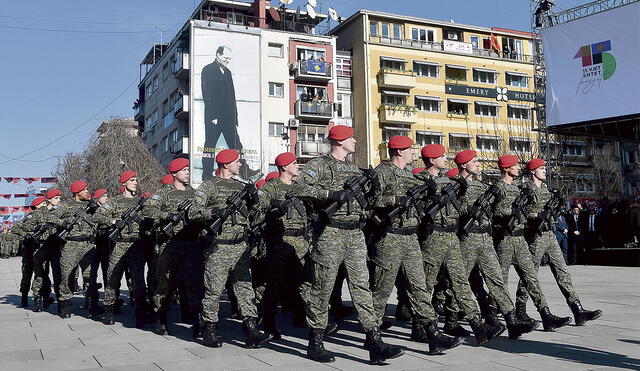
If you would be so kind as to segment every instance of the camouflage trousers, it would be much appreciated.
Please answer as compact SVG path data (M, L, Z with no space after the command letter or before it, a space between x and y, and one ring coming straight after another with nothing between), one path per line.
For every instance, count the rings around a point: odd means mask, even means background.
M51 282L49 276L49 271L50 267L53 268L49 263L49 256L46 245L36 244L33 255L34 275L31 287L33 297L47 297L51 292ZM57 267L58 279L60 273L59 271L60 267L58 261ZM55 282L59 283L59 279Z
M538 236L528 247L533 259L533 265L535 269L536 276L541 263L542 257L546 255L552 272L559 288L565 298L568 305L580 299L574 289L571 278L569 273L561 250L554 233L551 231L542 232L542 236ZM519 282L516 297L517 303L525 304L528 299L528 292L522 279Z
M487 233L474 233L472 232L461 242L462 256L466 266L466 276L469 277L474 266L478 265L483 278L491 296L494 300L502 313L508 313L514 310L514 304L508 292L508 288L503 278L501 267L494 247L492 237Z
M367 251L364 234L360 229L347 230L327 226L318 238L311 253L313 264L313 278L307 310L307 318L308 326L312 329L325 329L328 321L329 302L333 289L339 267L344 262L346 269L348 286L358 319L366 332L380 325L380 321L376 316L373 305L373 297L369 287L369 275L367 267Z
M168 309L168 305L172 292L171 277L183 271L184 284L186 291L187 300L192 314L199 313L202 297L202 280L203 254L202 249L197 247L196 243L192 241L178 240L172 240L157 247L156 274L156 289L153 298L155 312L166 312Z
M31 240L30 240L23 244L22 257L21 271L22 273L20 287L20 291L23 295L27 295L31 286L31 282L34 271L34 262L33 258L34 252L34 247L35 243Z
M133 291L129 295L134 298L134 304L144 303L146 294L144 276L144 266L145 262L141 243L135 242L116 242L109 254L107 274L107 280L105 290L104 305L114 305L117 298L117 292L126 268L129 271L132 282L132 287Z
M534 266L531 254L528 249L528 245L524 237L520 235L506 235L496 248L497 253L502 272L504 283L508 284L509 269L513 264L521 280L523 280L528 292L532 299L537 309L540 310L547 306L547 302L537 278L537 273Z
M413 234L407 235L388 233L376 244L373 260L373 274L372 287L374 308L377 319L381 321L385 313L386 304L395 284L399 271L404 274L408 297L413 318L420 323L425 323L438 319L430 301L430 295L427 289L424 267L422 263L422 255L417 235Z
M250 272L251 252L246 243L242 242L234 245L212 243L211 247L207 248L205 254L204 281L204 297L202 301L202 317L205 322L217 323L220 304L220 297L228 279L238 302L239 313L242 318L248 317L257 318L257 309L254 303L255 296Z
M467 319L474 317L479 313L478 307L474 299L468 280L468 274L465 274L466 270L465 265L462 260L461 254L460 241L455 233L436 230L432 233L421 243L422 255L426 280L427 289L429 293L433 292L440 269L444 265L448 273L455 299L465 314Z
M62 278L60 288L60 295L59 300L63 301L70 300L73 296L73 292L70 286L75 267L80 266L83 281L83 287L86 297L97 297L98 293L97 286L97 273L98 265L96 251L95 247L92 243L83 241L67 241L62 248L60 263L61 267L61 274Z

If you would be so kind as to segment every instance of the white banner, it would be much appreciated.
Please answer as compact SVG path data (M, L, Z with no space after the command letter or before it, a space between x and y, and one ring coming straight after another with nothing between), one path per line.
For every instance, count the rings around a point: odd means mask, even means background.
M640 113L640 35L638 23L640 16L640 2L631 4L542 30L545 60L547 71L547 93L546 97L547 111L546 117L548 126L569 124L628 115Z

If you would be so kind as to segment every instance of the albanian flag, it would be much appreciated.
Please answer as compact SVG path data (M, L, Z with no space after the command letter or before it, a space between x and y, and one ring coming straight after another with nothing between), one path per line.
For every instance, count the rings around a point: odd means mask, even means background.
M41 179L40 177L40 182L43 183L56 183L58 181L57 177L42 177Z
M14 198L25 198L29 196L29 194L28 193L24 193L22 194L14 194Z
M41 178L37 177L29 177L27 178L21 178L26 182L28 183L26 184L32 184L30 183L35 182L39 180Z
M11 194L0 194L0 197L2 197L6 199L10 199L11 198Z

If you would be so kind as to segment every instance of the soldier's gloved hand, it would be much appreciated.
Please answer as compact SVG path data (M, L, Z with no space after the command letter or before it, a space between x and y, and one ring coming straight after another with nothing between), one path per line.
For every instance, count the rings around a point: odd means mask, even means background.
M328 194L327 199L330 201L336 201L340 203L343 203L347 201L347 196L345 190L340 190L342 191L328 191Z
M410 208L412 204L412 200L410 197L406 196L396 196L395 199L396 206L402 207L402 208L406 209Z
M66 221L65 220L62 224L62 230L71 230L72 226L72 224Z
M288 210L287 203L284 201L276 199L272 199L271 202L271 206L274 208L278 209L280 213L285 214L289 211Z
M169 213L167 216L167 220L175 224L176 223L178 223L181 219L181 218L180 214L176 213Z

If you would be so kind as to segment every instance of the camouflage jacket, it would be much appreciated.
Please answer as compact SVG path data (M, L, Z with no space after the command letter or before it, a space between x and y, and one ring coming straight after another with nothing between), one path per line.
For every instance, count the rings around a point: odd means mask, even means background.
M167 222L167 218L169 214L177 212L180 204L185 200L193 200L195 196L195 190L187 185L185 190L178 190L173 187L162 187L156 191L156 193L148 198L142 211L142 217L151 218L159 222L161 225ZM174 238L182 240L193 240L198 233L200 228L192 222L185 225L184 221L180 221L174 228Z
M286 195L291 194L296 186L293 184L287 184L277 178L268 181L259 191L260 199L260 206L266 219L270 231L274 230L283 231L286 229L297 230L307 228L307 218L306 209L302 206L303 215L300 215L298 211L294 209L289 212L289 215L285 215L281 217L275 217L267 212L272 209L271 200L277 200L284 201Z
M443 208L439 210L434 219L435 224L446 227L457 226L459 218L459 213L454 207L450 207L447 214L447 208ZM415 177L419 180L424 182L430 179L435 182L437 187L436 191L438 195L442 190L445 187L452 182L446 175L442 174L435 176L431 175L427 170L423 170L423 171L416 175ZM428 201L426 207L429 207L430 203Z
M122 215L128 210L136 206L140 200L139 196L128 198L121 194L119 194L111 198L97 210L94 216L94 220L98 223L98 228L105 229L110 229L114 224L115 220L121 219ZM139 236L141 218L137 218L131 225L126 227L122 230L121 235L124 238L130 238Z
M375 213L382 216L392 210L396 203L397 197L406 195L409 189L422 183L408 170L400 168L390 162L383 162L375 168L380 184L380 191L376 193L374 204ZM414 208L407 211L393 221L393 227L408 227L417 226L419 221Z
M485 184L471 176L472 177L466 178L468 186L465 195L461 198L462 212L463 215L468 215L475 203L480 197L486 193L489 188L489 186ZM487 220L486 216L483 216L481 223L475 221L473 225L483 227L487 227L491 225L491 220Z
M76 213L80 212L88 206L88 201L76 201L75 199L71 199L61 204L56 208L52 208L49 213L45 213L45 221L58 227L62 227L65 222L72 224L72 229L67 236L70 238L94 238L96 231L96 225L91 215L87 215L83 218L76 219Z
M514 183L508 184L501 180L495 185L498 187L500 196L494 205L494 214L493 223L498 226L504 227L504 224L508 218L512 215L514 202L521 192L521 188ZM522 229L523 225L516 220L515 230Z

